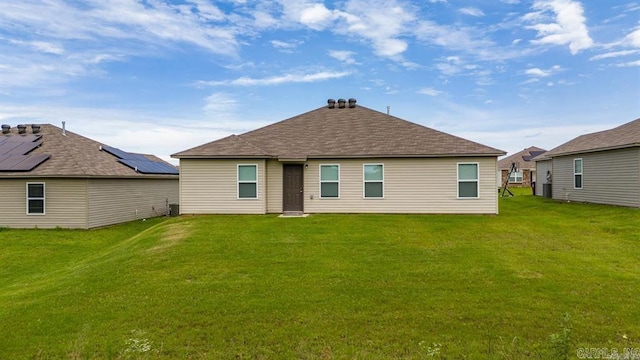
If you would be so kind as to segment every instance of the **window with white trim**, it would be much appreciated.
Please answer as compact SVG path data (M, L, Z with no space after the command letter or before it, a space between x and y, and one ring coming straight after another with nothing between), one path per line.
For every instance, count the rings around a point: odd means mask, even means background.
M340 172L340 168L338 164L333 164L329 165L320 165L320 198L339 198L339 190Z
M27 215L45 215L45 183L27 183L27 196L26 200L27 204Z
M364 198L384 198L384 164L363 164L363 172L364 188L363 192Z
M583 187L583 160L580 158L576 158L578 159L574 159L574 188L577 189L582 189Z
M479 198L479 163L458 163L457 170L458 194L458 198Z
M523 172L521 171L518 171L511 173L509 180L510 183L522 183L523 181Z
M258 172L257 165L253 165L239 164L237 170L238 188L237 186L238 191L237 195L238 199L257 199L258 195Z

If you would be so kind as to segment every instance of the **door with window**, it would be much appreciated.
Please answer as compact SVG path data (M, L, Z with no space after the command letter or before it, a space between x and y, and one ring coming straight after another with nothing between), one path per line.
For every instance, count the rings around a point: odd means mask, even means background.
M283 193L283 212L303 212L303 196L304 192L303 183L303 164L283 164L283 170L284 174L283 178L284 182Z

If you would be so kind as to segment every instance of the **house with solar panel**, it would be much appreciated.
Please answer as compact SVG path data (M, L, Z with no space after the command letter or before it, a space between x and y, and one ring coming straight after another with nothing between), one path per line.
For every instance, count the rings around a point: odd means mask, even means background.
M0 191L2 198L0 209L0 227L23 228L73 228L88 229L150 217L167 215L171 204L179 202L179 178L177 168L155 156L131 153L114 148L66 130L63 122L63 128L48 124L19 125L15 127L3 124L0 136Z
M254 214L277 213L292 215L315 213L440 213L463 214L498 214L496 186L497 157L506 154L500 150L442 132L361 106L356 106L356 99L329 100L327 105L276 123L239 135L233 135L171 155L180 160L180 213L185 214Z
M498 167L499 171L498 176L498 187L506 185L510 187L532 187L536 182L536 164L532 159L546 152L546 150L535 146L531 146L514 154L504 157L498 161Z

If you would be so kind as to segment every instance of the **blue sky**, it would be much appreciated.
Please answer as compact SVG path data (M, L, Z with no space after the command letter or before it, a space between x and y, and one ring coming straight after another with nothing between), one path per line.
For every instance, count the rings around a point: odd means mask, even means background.
M385 113L389 105L392 115L513 153L532 145L550 149L581 134L610 128L640 118L640 2L621 0L413 0L354 0L332 1L292 0L259 1L243 0L142 0L20 0L0 0L0 122L14 126L20 123L66 123L67 129L127 151L152 153L169 160L169 155L233 133L237 134L324 106L328 98L356 98L359 104Z

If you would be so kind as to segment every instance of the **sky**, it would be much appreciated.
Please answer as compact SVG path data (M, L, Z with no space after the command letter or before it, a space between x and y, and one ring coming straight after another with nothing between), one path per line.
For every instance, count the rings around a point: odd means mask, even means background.
M0 0L0 124L50 123L79 134L129 152L150 153L177 164L169 155L233 134L239 134L325 106L328 99L355 98L359 104L394 116L512 153L533 145L549 150L581 134L612 128L640 117L640 1L617 0L347 0L335 1L291 0L256 1L248 0Z

